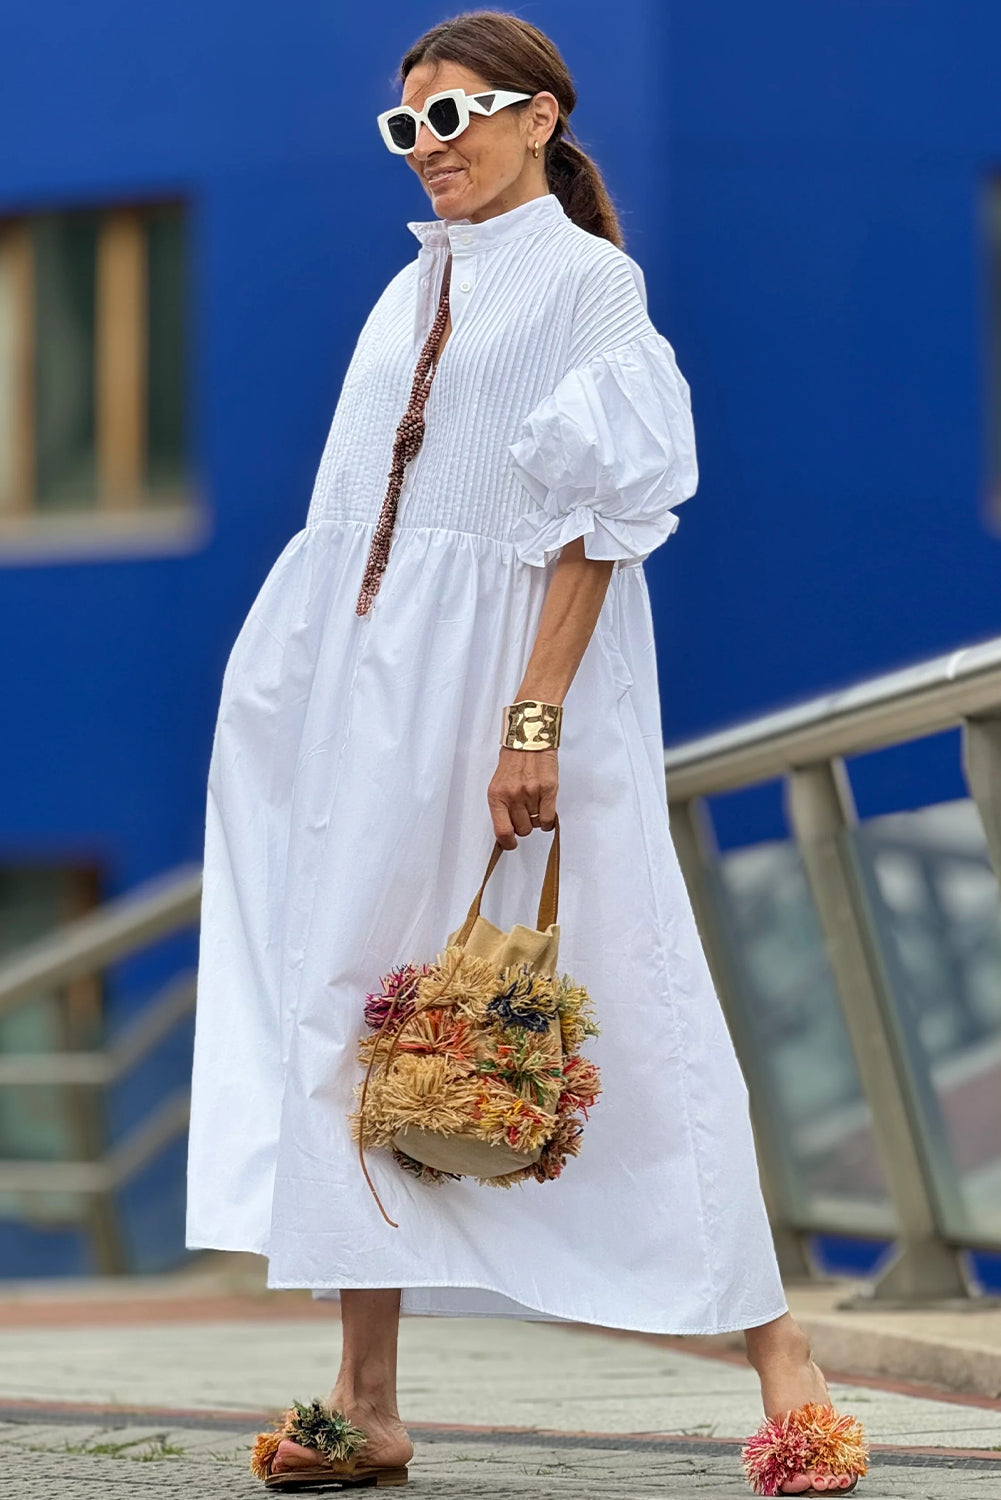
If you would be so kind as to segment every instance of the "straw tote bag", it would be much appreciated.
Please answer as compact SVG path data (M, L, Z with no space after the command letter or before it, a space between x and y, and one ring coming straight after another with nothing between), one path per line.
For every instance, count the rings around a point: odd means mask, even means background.
M365 1148L388 1148L399 1166L429 1184L470 1176L487 1185L507 1187L529 1177L544 1183L560 1176L568 1158L579 1153L584 1122L600 1091L599 1069L580 1053L584 1040L599 1033L586 989L558 972L559 821L557 816L545 872L535 928L516 923L505 933L480 914L484 890L504 850L496 841L482 881L461 927L448 936L445 948L431 964L404 964L383 977L380 990L368 995L364 1011L368 1031L358 1047L366 1078L354 1090L360 1104L350 1119L364 1174L388 1223L365 1163Z

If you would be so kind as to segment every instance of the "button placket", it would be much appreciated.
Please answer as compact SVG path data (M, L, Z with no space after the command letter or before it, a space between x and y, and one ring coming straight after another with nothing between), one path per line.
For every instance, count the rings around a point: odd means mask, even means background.
M434 317L434 302L433 293L436 280L435 271L437 256L435 250L428 246L422 246L418 260L418 294L416 300L414 332L414 345L419 348Z
M461 311L466 296L472 292L475 286L475 263L473 247L475 243L475 237L471 232L459 230L449 235L452 255L452 286L458 293L463 294L453 309L453 327L456 322L455 313Z

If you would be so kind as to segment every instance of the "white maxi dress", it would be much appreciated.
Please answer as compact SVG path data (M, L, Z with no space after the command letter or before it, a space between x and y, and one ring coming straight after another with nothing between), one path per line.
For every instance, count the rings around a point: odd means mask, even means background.
M641 269L618 248L574 225L552 193L484 221L411 222L420 252L391 281L365 321L345 377L306 518L265 577L226 663L208 778L185 1244L267 1255L268 1285L335 1297L339 1288L402 1287L404 1312L562 1319L648 1332L707 1333L759 1325L786 1310L757 1173L745 1086L711 981L669 831L652 618L642 560L676 529L676 510L698 483L688 385L647 313ZM562 839L560 968L588 987L603 1031L587 1048L602 1070L604 1091L585 1128L582 1151L555 1181L494 1189L467 1179L433 1187L411 1178L383 1151L366 1154L379 1193L398 1229L386 1224L364 1181L349 1129L364 997L395 964L434 959L465 915L495 840L485 794L498 760L502 707L516 696L559 548L582 535L587 556L616 561L596 629L565 699L558 799ZM418 353L432 322L449 253L452 327L427 401L425 441L405 476L387 570L368 616L354 610ZM533 922L551 835L537 830L503 855L484 896L484 914L500 927Z

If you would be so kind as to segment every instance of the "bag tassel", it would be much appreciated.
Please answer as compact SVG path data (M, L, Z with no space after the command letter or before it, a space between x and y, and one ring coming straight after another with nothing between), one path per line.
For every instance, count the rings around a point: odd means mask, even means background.
M364 1114L370 1079L379 1051L380 1044L391 1022L395 1016L400 996L398 990L392 997L389 1009L377 1033L367 1067L359 1105L359 1134L358 1139L360 1164L365 1179L382 1216L390 1227L399 1228L398 1223L390 1218L374 1185L365 1160L364 1139L365 1121ZM398 1029L392 1039L389 1053L384 1064L384 1070L388 1070L395 1055L401 1034ZM461 951L452 971L436 998L440 999L447 991L460 966Z

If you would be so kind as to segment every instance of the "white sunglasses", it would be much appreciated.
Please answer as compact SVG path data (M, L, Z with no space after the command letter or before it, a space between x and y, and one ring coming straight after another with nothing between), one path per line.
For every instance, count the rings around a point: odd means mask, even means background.
M397 154L410 154L414 149L421 124L425 123L438 141L445 142L454 139L468 127L471 114L490 116L510 104L532 98L532 94L495 90L469 95L460 87L439 92L427 98L420 113L409 106L400 105L377 116L379 129L389 150Z

